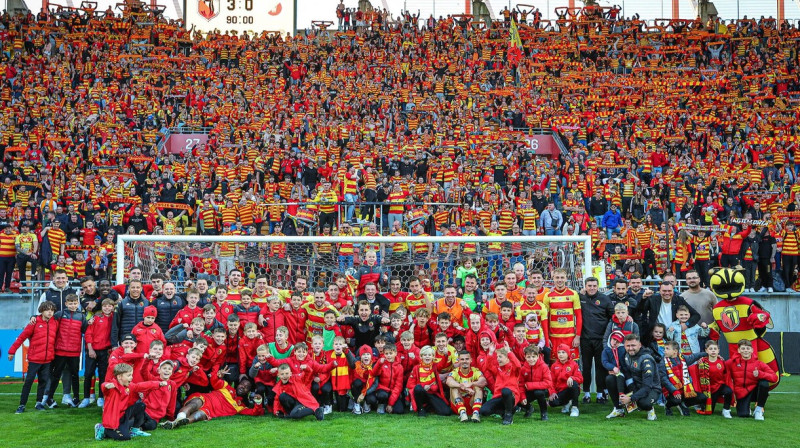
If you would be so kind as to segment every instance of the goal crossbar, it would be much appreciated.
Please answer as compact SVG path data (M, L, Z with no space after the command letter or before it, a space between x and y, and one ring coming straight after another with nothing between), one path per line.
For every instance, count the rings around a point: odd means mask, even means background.
M584 279L592 274L591 251L591 237L587 235L573 236L353 236L275 236L253 235L218 235L214 236L192 235L124 235L117 236L116 253L116 284L124 284L125 248L126 243L142 242L147 243L219 243L225 242L240 243L346 243L361 244L374 243L405 243L409 244L420 243L462 244L467 243L539 243L544 244L557 243L583 243L583 270L582 275Z

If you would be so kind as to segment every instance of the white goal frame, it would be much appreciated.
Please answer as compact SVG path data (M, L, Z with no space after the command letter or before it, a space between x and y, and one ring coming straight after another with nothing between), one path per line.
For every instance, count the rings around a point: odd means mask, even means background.
M124 272L125 244L129 242L206 243L231 242L248 243L248 242L289 243L354 243L358 244L373 243L460 243L486 243L495 242L510 243L514 242L543 243L583 243L583 273L581 281L592 275L591 237L587 235L571 236L426 236L375 236L371 237L363 236L350 237L336 236L280 236L248 235L214 236L192 235L129 235L123 234L117 236L116 251L116 283L121 284L125 283Z

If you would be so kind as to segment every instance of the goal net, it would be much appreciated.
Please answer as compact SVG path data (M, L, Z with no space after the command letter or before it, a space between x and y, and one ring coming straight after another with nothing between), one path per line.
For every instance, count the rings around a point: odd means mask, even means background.
M589 236L494 236L425 237L363 236L349 237L327 236L214 236L119 235L115 260L117 283L123 283L132 267L141 269L145 282L152 274L163 273L180 289L186 280L200 278L222 283L231 269L237 268L242 272L246 283L252 285L257 276L266 275L270 285L280 288L290 288L295 275L307 276L309 288L326 288L339 274L352 275L374 255L376 263L392 278L399 278L405 288L410 277L416 276L429 283L435 293L447 285L456 283L460 271L474 270L481 288L501 280L504 273L517 267L518 272L523 268L527 278L534 271L542 272L546 285L551 284L553 271L559 267L568 271L568 286L580 290L584 278L591 275L591 241Z

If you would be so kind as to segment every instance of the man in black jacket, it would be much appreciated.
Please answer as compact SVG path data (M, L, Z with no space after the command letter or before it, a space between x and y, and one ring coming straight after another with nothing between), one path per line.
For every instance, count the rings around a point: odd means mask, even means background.
M141 281L137 280L130 280L127 286L127 296L118 303L112 323L111 340L112 347L118 347L123 336L130 333L135 325L143 321L143 316L144 308L151 304L144 295Z
M584 376L583 388L584 394L583 403L590 403L590 390L592 382L592 363L594 363L594 378L596 382L597 390L596 403L605 403L607 399L606 395L607 391L605 380L607 373L602 364L602 354L605 344L603 337L610 319L614 312L611 300L606 296L598 292L599 281L594 277L588 277L585 281L585 290L580 296L582 315L582 330L580 342L581 363Z
M682 326L691 327L697 324L700 319L700 314L693 308L681 296L676 296L673 287L671 283L662 282L659 288L659 294L653 295L642 301L639 305L641 328L641 334L646 343L651 342L651 333L656 323L661 323L668 327L673 322L676 320L676 313L679 306L684 305L689 309L690 313L689 321Z
M661 392L661 387L658 374L657 365L649 349L643 348L638 335L630 334L625 337L625 347L626 355L624 360L625 368L620 370L625 374L625 380L633 380L626 388L632 395L626 395L624 390L619 390L616 376L610 374L607 379L609 390L609 395L615 402L615 408L606 418L624 417L626 408L634 405L639 409L647 412L647 419L651 421L656 420L656 415L653 406Z
M588 212L598 224L598 226L602 226L602 218L604 214L608 211L608 204L607 200L603 197L601 192L597 191L591 199L590 198Z

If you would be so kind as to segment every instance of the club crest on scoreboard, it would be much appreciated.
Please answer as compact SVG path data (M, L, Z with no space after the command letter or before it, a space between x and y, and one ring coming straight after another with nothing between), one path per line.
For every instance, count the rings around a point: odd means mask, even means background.
M221 8L220 4L220 0L197 0L198 8L198 14L202 17L209 21L216 17L220 12Z

